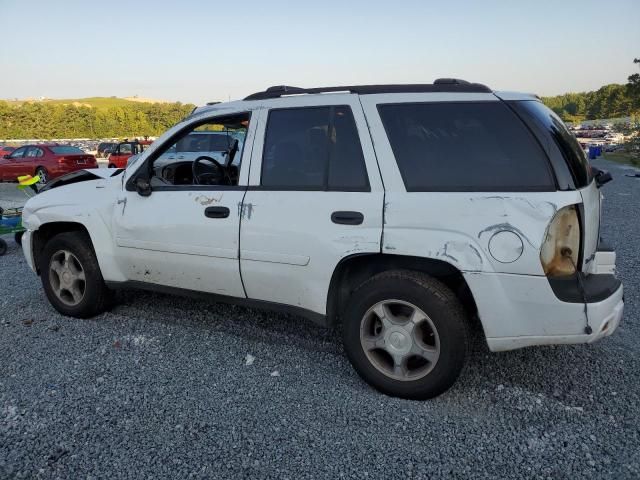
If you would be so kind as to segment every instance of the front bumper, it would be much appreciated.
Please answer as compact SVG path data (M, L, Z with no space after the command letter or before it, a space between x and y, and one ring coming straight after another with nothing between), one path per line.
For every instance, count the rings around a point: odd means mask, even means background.
M26 262L31 270L37 273L37 271L33 255L32 241L33 237L33 231L28 229L24 233L22 239L22 247Z

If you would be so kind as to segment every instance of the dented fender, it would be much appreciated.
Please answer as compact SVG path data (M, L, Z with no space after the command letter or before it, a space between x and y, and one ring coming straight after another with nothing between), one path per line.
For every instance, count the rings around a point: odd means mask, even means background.
M40 229L45 225L64 222L82 225L90 236L103 277L108 281L122 281L126 279L123 273L117 266L112 233L110 225L117 194L120 190L121 182L119 178L98 178L70 184L46 190L28 200L23 209L23 224L32 234Z

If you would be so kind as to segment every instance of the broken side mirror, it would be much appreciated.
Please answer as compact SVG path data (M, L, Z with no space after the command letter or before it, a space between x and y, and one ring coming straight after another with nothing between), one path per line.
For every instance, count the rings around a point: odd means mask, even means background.
M594 178L596 182L596 186L599 188L613 179L609 171L599 169L596 167L592 167L592 171Z
M135 185L137 193L141 196L146 197L150 196L152 192L150 182L147 178L139 177L135 181Z

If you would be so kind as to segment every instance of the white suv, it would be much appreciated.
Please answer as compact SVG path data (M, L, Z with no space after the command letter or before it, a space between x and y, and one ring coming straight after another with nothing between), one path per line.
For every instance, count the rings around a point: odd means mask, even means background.
M498 351L543 344L588 343L613 333L623 313L623 285L614 277L615 253L599 241L601 195L599 189L608 174L591 170L582 150L557 116L532 95L491 91L487 86L444 78L429 85L393 85L316 88L273 87L238 101L199 108L156 141L125 172L102 169L77 172L53 181L24 208L23 250L30 267L40 275L48 299L59 312L76 317L91 317L109 308L114 288L135 287L182 294L206 294L222 300L292 312L329 326L341 325L346 353L358 373L377 390L405 398L430 398L452 386L465 362L472 322L479 321L490 350ZM175 145L194 132L227 131L236 139L218 159L208 155L157 165Z

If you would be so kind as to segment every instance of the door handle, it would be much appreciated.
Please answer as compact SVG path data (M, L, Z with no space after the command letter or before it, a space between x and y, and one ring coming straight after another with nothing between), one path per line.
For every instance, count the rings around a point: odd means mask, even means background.
M353 225L358 225L362 224L364 220L364 216L362 213L354 211L336 211L332 213L331 218L332 222L336 224Z
M204 210L206 218L226 218L229 216L230 212L229 208L225 207L208 207Z

